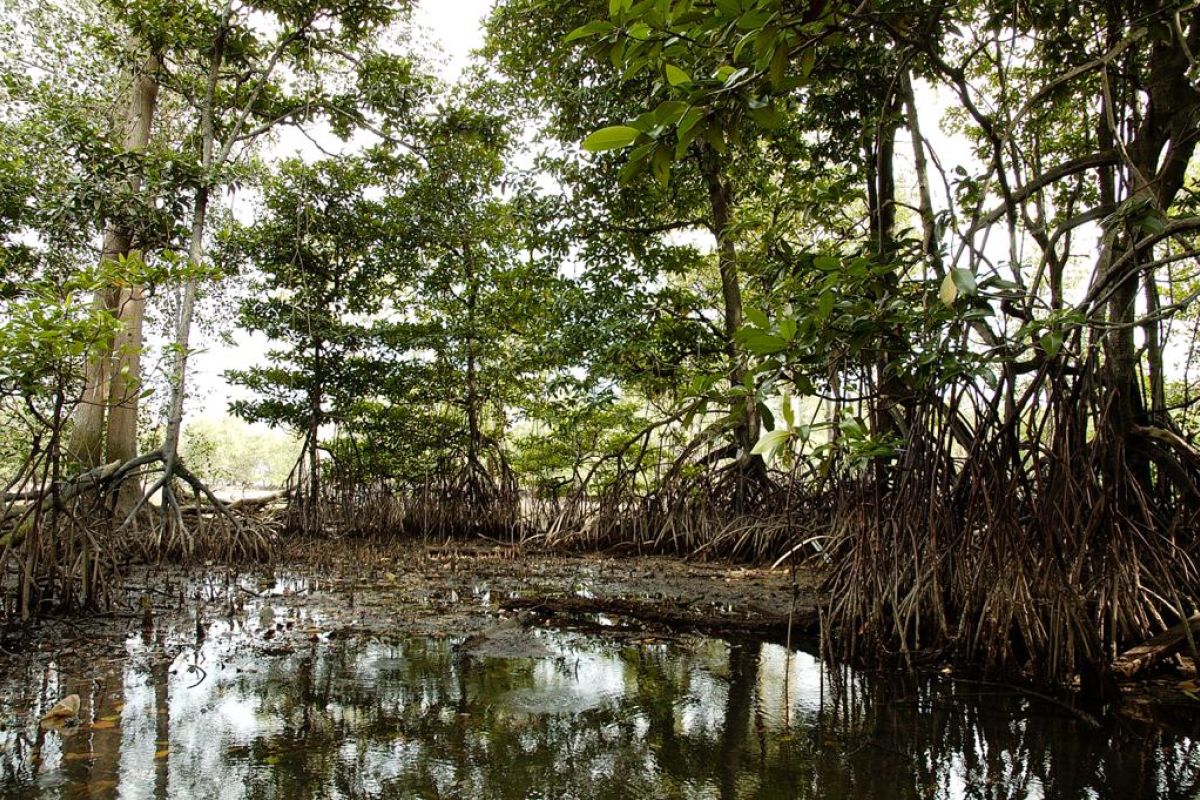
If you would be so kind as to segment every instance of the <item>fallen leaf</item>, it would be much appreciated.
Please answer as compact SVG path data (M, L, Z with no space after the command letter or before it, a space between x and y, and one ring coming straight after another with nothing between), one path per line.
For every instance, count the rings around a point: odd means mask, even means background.
M156 752L154 758L159 759L166 758L169 753L169 749L163 749Z
M42 719L43 722L50 722L66 720L77 716L80 706L80 699L78 694L73 694L66 697L54 706L50 710Z
M93 722L91 728L98 730L114 729L117 724L115 720L107 719L101 719Z

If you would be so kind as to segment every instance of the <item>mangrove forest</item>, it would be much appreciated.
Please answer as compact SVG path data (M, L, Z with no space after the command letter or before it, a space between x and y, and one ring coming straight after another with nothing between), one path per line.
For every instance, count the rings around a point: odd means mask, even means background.
M0 795L16 797L457 798L1196 798L1200 781L1200 3L1193 0L579 0L2 0L0 25Z

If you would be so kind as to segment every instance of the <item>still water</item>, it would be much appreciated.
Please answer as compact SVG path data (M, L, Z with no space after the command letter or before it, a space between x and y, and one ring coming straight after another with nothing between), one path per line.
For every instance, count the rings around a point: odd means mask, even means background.
M29 674L0 677L0 796L7 798L471 798L1033 798L1197 798L1200 748L1192 738L1120 721L1097 729L1052 704L999 688L936 677L916 680L826 668L814 655L773 645L706 639L667 641L599 638L545 629L526 633L529 657L509 642L507 657L463 654L458 637L382 641L376 636L247 649L245 625L214 622L201 642L173 651L160 641L131 634L123 658L83 674L42 666ZM58 699L73 692L81 695L80 724L63 731L43 729L37 721Z

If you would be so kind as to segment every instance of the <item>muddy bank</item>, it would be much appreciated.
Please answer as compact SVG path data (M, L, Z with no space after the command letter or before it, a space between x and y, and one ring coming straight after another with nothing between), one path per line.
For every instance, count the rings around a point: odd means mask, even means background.
M549 553L502 546L459 543L441 546L352 544L332 556L303 545L292 548L285 559L294 570L324 579L326 591L353 599L359 622L367 631L397 628L404 633L422 635L451 632L469 635L507 612L526 610L579 617L577 623L586 624L588 614L606 617L598 623L607 628L635 627L663 632L699 632L715 635L777 638L785 636L789 616L798 629L811 630L822 597L817 588L819 577L811 571L772 570L725 564L692 563L671 557Z
M421 545L325 542L292 542L275 564L241 570L209 563L188 571L175 567L138 567L130 569L111 612L78 620L50 619L26 629L10 627L0 639L0 667L13 658L41 655L67 667L69 661L122 656L126 637L145 635L182 648L200 637L215 620L231 623L252 633L246 644L270 653L305 643L360 637L465 637L485 631L514 612L533 610L560 626L599 629L612 636L654 635L668 637L689 632L783 640L791 617L796 636L813 626L820 597L815 574L686 561L667 557L610 557L600 554L551 554L489 544Z

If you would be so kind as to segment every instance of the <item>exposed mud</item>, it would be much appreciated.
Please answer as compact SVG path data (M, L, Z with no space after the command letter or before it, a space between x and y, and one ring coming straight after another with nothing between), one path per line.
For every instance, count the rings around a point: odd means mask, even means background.
M539 553L499 545L454 543L443 545L298 542L274 565L239 569L210 565L187 571L176 567L131 568L112 612L79 620L51 619L29 630L9 629L0 640L0 670L13 658L41 655L67 668L73 660L89 662L123 655L125 638L135 635L178 641L180 647L201 636L214 619L234 623L254 634L246 640L268 654L306 643L361 636L391 639L416 636L463 637L486 631L518 609L536 609L543 617L564 610L555 623L581 628L598 628L615 637L651 635L665 637L694 631L725 635L783 639L790 615L799 633L814 617L819 598L813 573L681 561L674 558ZM260 609L247 619L247 606Z

